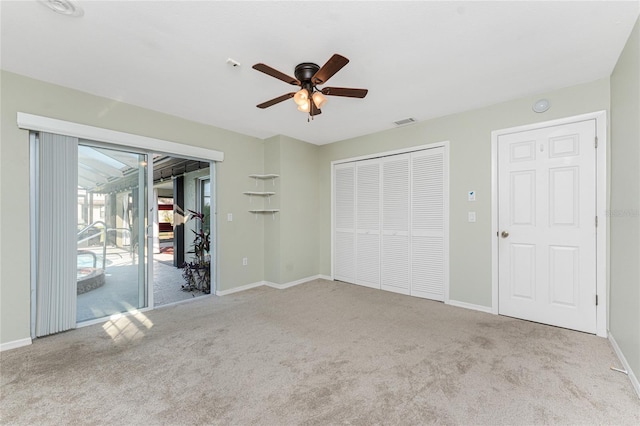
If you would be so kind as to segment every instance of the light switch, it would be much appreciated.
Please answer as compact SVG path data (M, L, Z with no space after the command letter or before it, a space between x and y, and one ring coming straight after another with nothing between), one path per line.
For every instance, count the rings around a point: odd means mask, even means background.
M468 201L476 201L476 192L472 190L468 192Z
M468 212L468 222L476 222L476 213L475 211L472 211Z
M232 213L228 213L227 216L227 221L231 222L232 220L233 222L233 217Z

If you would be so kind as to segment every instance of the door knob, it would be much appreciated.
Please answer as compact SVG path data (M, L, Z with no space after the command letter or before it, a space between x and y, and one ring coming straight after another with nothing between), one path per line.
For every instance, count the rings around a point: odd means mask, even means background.
M503 239L504 238L507 238L509 235L510 234L506 231L502 231L501 235Z

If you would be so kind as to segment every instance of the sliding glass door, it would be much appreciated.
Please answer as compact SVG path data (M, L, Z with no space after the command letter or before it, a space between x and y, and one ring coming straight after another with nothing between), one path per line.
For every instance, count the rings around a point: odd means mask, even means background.
M204 262L209 264L211 292L215 292L216 235L215 230L215 162L225 158L221 152L18 112L18 127L29 130L30 238L31 336L35 338L61 332L104 319L108 316L193 298L194 292L184 291L186 280L182 266L185 261L192 261L193 231L210 233L210 253L205 249ZM204 213L204 224L191 219L190 209ZM155 262L154 249L167 258ZM171 297L158 297L164 288L171 291ZM176 238L176 228L184 229L182 238ZM183 257L183 262L175 261L178 254Z
M196 259L193 254L195 234L210 236L208 247L215 247L213 163L168 155L43 132L31 134L31 176L32 269L32 337L38 337L74 328L80 323L86 324L117 314L181 301L209 293L216 283L213 268L215 254L206 248L200 260L209 267L207 284L198 282L201 287L192 288L187 285L184 263L193 264ZM192 220L193 212L202 213L202 220Z
M78 225L77 246L77 323L149 306L147 269L148 261L147 239L148 159L147 154L102 147L80 142L78 148L78 183L77 206Z

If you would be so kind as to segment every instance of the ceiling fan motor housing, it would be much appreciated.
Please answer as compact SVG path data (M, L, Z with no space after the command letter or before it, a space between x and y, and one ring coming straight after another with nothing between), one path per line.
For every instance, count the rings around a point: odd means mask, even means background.
M321 68L317 64L313 63L305 62L307 63L302 63L296 66L294 74L299 81L303 83L310 82L312 78L317 72Z

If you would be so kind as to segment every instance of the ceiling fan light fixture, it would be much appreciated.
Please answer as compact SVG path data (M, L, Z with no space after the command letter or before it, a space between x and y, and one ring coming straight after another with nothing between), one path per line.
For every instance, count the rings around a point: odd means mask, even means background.
M354 98L363 98L369 93L367 89L336 87L325 87L319 90L318 85L324 85L333 75L344 67L350 61L345 57L335 53L322 67L310 62L304 62L297 65L294 71L295 78L279 71L263 63L257 63L251 68L291 85L301 87L297 92L290 92L256 105L256 107L264 109L282 102L293 97L299 111L308 113L308 122L323 112L319 109L328 101L325 96L336 96Z
M309 94L307 90L305 89L301 89L301 90L297 92L294 96L294 102L299 106L303 106L307 103L307 111L309 107L308 104Z
M323 106L327 101L326 97L320 92L314 92L312 96L313 101L315 105L318 109L322 108Z
M308 99L304 101L304 103L298 105L298 109L299 111L307 113L310 112L310 102Z

